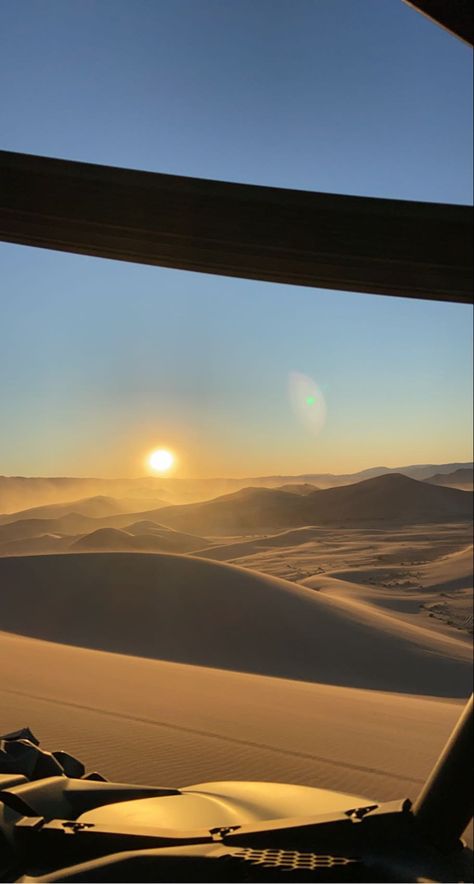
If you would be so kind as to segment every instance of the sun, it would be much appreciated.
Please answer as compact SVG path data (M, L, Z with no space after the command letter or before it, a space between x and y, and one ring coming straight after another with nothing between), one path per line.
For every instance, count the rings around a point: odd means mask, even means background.
M166 449L156 449L150 453L147 459L148 465L151 470L156 473L163 473L168 472L175 462L175 458L172 452Z

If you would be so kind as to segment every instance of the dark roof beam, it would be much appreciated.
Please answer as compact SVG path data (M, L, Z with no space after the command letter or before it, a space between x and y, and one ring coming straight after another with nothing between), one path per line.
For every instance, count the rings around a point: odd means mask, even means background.
M409 297L472 302L472 212L470 207L315 193L158 174L0 151L0 240L32 246L179 269L306 286Z

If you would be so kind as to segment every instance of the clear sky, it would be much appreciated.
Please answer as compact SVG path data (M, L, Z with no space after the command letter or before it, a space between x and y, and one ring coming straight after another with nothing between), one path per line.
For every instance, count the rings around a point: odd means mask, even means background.
M145 267L0 244L1 286L0 377L0 473L12 475L137 475L143 473L143 453L155 446L172 447L178 455L179 475L246 475L354 470L372 466L472 459L472 311L469 307L295 288ZM472 54L469 48L397 0L88 0L0 0L0 144L5 149L171 173L333 192L460 203L472 202ZM296 371L313 380L317 399L308 407L304 380L291 391L291 377ZM304 409L318 409L325 400L326 421L311 421Z

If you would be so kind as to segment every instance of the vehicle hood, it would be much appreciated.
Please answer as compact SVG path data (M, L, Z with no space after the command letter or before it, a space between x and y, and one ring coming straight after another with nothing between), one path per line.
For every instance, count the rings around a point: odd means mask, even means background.
M258 821L316 815L348 810L358 806L376 803L370 798L303 786L266 782L224 781L198 784L181 788L178 794L125 801L99 807L82 814L79 818L81 822L138 828L155 827L183 830L189 829L222 827L248 824Z

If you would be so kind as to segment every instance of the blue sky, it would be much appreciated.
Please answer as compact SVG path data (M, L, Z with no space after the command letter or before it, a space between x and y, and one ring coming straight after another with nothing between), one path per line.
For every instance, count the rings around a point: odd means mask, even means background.
M472 312L470 307L304 289L144 267L0 244L2 317L0 396L3 429L0 439L0 474L134 475L143 472L143 453L158 444L175 448L182 474L198 475L351 470L375 465L471 459L472 413ZM0 136L1 148L164 172L332 192L463 203L472 202L472 57L469 48L397 0L217 0L137 0L3 1L0 41ZM327 420L317 436L290 406L289 375L297 370L315 380L327 403Z

